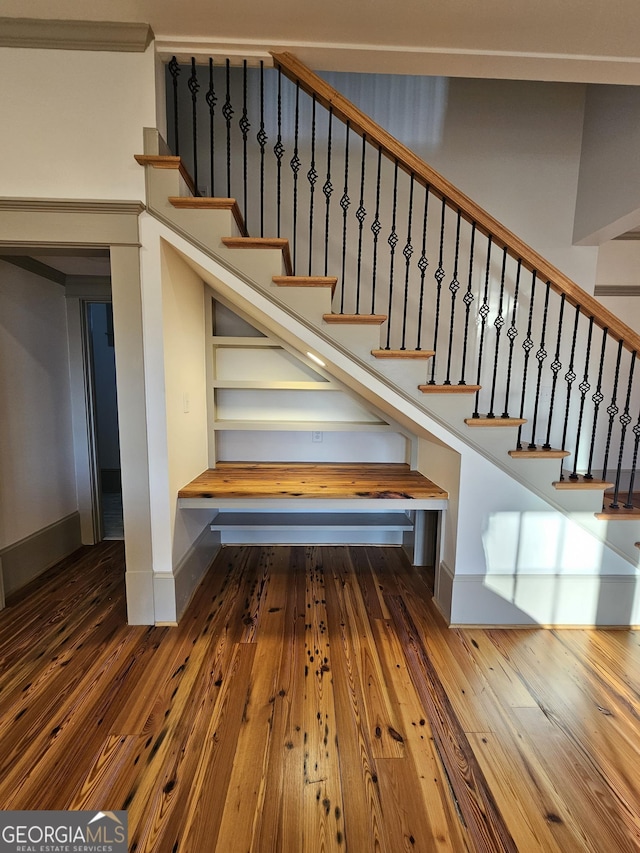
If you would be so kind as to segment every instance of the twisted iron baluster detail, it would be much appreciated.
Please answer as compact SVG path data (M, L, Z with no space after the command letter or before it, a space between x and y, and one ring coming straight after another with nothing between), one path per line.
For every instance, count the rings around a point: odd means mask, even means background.
M506 245L503 250L503 256L499 297L498 313L494 322L496 333L493 375L490 403L490 409L487 418L495 418L494 409L498 365L501 331L505 322L503 314L504 294L506 272L507 250Z
M376 208L374 220L371 225L371 229L373 236L373 252L372 275L372 286L371 313L375 315L375 298L377 274L378 241L382 226L380 220L380 202L381 180L381 164L382 152L379 146L378 151L376 189Z
M428 261L426 251L427 236L428 216L429 194L430 188L428 184L425 187L425 199L423 217L422 244L421 256L418 261L417 265L420 272L420 290L419 299L418 322L417 327L418 333L416 350L421 350L422 324L424 298L425 276L428 265Z
M554 409L554 404L559 371L563 368L560 359L560 353L562 334L564 308L566 296L562 293L560 302L556 348L554 359L550 367L553 374L551 397L550 395L549 415L546 440L543 449L551 449L550 439Z
M300 86L299 81L296 81L295 109L294 132L294 152L290 164L293 175L293 245L292 262L294 274L296 269L297 249L297 218L298 196L298 174L301 167L301 162L299 156L299 100Z
M511 324L507 332L507 336L509 340L509 354L507 370L507 379L506 384L504 410L502 414L503 419L509 418L509 399L515 339L518 335L518 331L516 325L516 319L520 282L522 259L518 258L517 264Z
M179 133L178 93L178 78L181 72L181 70L175 54L168 64L168 69L172 79L173 96L174 140L174 151L176 156L180 156Z
M490 277L491 254L492 244L492 235L488 235L488 240L487 257L485 271L485 278L483 300L478 312L481 318L481 329L479 349L476 385L480 386L485 333L487 317L490 311L488 299L488 293ZM475 395L475 407L472 418L479 418L479 395L480 391L478 390Z
M264 188L265 166L265 151L268 139L265 129L264 116L264 62L260 61L260 124L256 139L259 145L260 151L260 236L264 238Z
M201 195L198 188L198 157L197 134L197 94L200 88L200 85L197 78L195 57L191 57L191 74L188 80L188 86L192 99L192 115L193 173L195 196Z
M411 239L412 235L412 215L414 187L414 174L411 172L410 181L410 191L408 212L407 239L403 252L406 264L405 273L404 300L403 322L402 329L401 350L406 350L406 331L408 304L408 296L410 269L410 263L413 252L413 248Z
M277 163L277 237L281 237L281 211L282 189L282 161L285 151L282 141L282 93L281 89L282 77L282 70L278 67L277 113L277 139L274 148L274 152Z
M623 346L623 342L621 339L618 344L618 348L614 378L614 385L610 403L606 410L609 417L609 422L603 462L602 478L605 482L607 478L608 459L610 448L614 420L619 411L617 404L617 393L621 359Z
M451 294L451 307L447 368L446 378L443 384L448 385L452 384L450 379L455 319L456 296L460 286L458 278L459 255L461 222L461 212L458 208L457 213L456 236L453 277L449 285L449 290Z
M470 315L470 310L475 298L472 291L473 279L474 251L475 245L476 223L472 221L472 226L470 242L468 278L467 289L463 298L465 306L465 315L463 345L462 363L461 368L461 378L458 385L466 385L466 381L465 377L468 342L468 335Z
M581 433L584 411L586 395L591 388L588 378L588 374L594 318L592 315L589 321L589 326L583 378L578 387L581 394L581 398L574 455L574 464L572 473L570 475L570 479L574 480L578 480L577 469L578 459L581 437Z
M327 159L327 175L326 180L323 186L323 193L325 197L326 208L325 217L325 252L324 275L327 276L328 268L329 229L330 221L330 201L333 190L331 179L332 136L332 130L333 108L330 106L329 113L328 136Z
M566 450L566 439L571 400L571 394L573 383L577 377L574 369L575 349L576 345L578 324L580 315L580 306L578 305L576 309L569 368L564 378L567 384L567 389L565 415L561 449ZM561 462L560 480L564 479Z
M345 161L344 184L343 194L340 200L340 205L343 211L343 227L342 250L342 272L341 287L340 314L344 313L345 280L346 262L347 226L347 220L348 210L351 203L348 192L349 158L349 140L350 122L347 120L345 134Z
M227 173L227 197L230 198L232 196L231 191L231 122L234 112L231 102L230 89L230 62L228 58L226 61L226 93L225 104L223 105L222 112L226 122L227 163L226 165Z
M393 202L392 223L391 231L387 241L390 248L390 266L389 293L387 323L386 350L390 349L391 324L394 274L395 251L398 241L396 229L397 199L398 179L398 172L399 164L397 159L395 160L394 177Z
M621 433L619 451L619 455L614 488L613 502L611 508L619 509L618 499L625 442L627 428L632 419L629 414L629 410L636 358L637 352L633 351L631 358L625 406L623 413L619 419L621 426Z
M530 306L528 320L527 335L521 346L524 350L523 381L519 418L522 419L525 405L526 392L528 375L528 368L530 352L534 345L532 337L532 328L536 286L537 272L535 269L532 273L531 296ZM520 425L518 430L517 443L517 449L521 451L522 447L521 434L522 436L522 425Z
M366 146L366 134L363 133L362 140L361 170L360 193L359 207L356 212L356 216L359 226L357 265L356 300L356 306L355 313L359 315L360 309L361 266L362 258L363 225L366 217L366 210L364 206L365 168Z
M441 220L440 236L439 259L438 267L434 273L434 277L437 283L436 292L436 302L434 328L433 350L435 354L432 359L431 364L431 378L428 384L436 385L435 378L437 354L437 346L439 329L442 283L445 276L445 271L443 267L444 238L445 228L446 199L443 195L442 199Z
M247 106L247 60L243 61L243 104L242 115L238 125L242 133L243 145L243 212L245 227L247 227L248 216L247 195L248 173L247 142L248 136L251 126L248 119Z
M536 358L538 362L538 369L532 426L532 435L529 449L536 449L535 438L537 427L541 381L544 362L548 356L545 346L546 329L548 314L548 308L550 292L550 281L547 281L546 286L545 300L542 325L540 346L536 354Z
M624 505L624 508L629 509L633 509L633 491L637 466L638 456L638 452L640 444L640 412L637 421L632 430L635 437L632 463L627 500Z
M215 155L215 125L214 121L215 115L215 106L217 102L214 85L214 63L212 57L209 60L209 87L205 97L209 110L209 125L210 147L210 168L211 196L215 198L215 177L214 173Z
M602 381L608 333L608 328L604 328L603 332L598 377L596 390L591 398L594 404L594 408L592 432L589 459L587 471L584 476L585 480L593 480L592 468L599 411L599 407L604 400L604 396L602 393Z
M312 100L311 159L310 169L307 173L307 178L310 188L310 209L309 222L308 275L311 276L312 272L313 232L314 208L314 201L315 185L319 177L315 167L316 133L316 96L314 92Z

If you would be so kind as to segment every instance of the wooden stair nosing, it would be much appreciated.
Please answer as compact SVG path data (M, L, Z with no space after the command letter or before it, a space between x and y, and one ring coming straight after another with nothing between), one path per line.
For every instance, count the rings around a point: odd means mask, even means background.
M424 384L416 386L423 393L428 394L432 393L455 394L475 394L481 389L481 385L444 385Z
M597 519L608 521L640 521L640 508L635 507L629 508L621 507L617 509L608 508L594 514Z
M537 445L535 449L517 449L508 451L508 455L512 458L541 458L562 459L572 455L569 451L551 448L552 449L545 449Z
M470 427L486 427L490 428L503 427L517 427L525 424L528 420L519 418L506 418L498 417L490 418L469 418L465 419L465 424Z
M235 198L211 197L181 196L179 197L169 197L169 202L178 209L219 210L230 210L243 237L248 237L248 235L242 214Z
M571 480L568 475L565 479L553 482L552 485L557 490L605 490L615 485L606 481L594 479L586 479L581 476L576 480Z
M289 245L289 241L285 238L270 238L244 237L230 237L222 238L222 242L227 248L236 249L246 248L251 249L277 249L282 252L284 264L287 275L293 274Z
M435 351L421 350L394 350L377 349L371 350L371 354L376 358L385 359L430 359L435 355Z
M288 275L286 276L272 276L273 283L280 287L330 287L332 295L335 291L337 284L337 277L311 276L302 276Z
M134 155L135 160L142 166L150 166L154 168L175 170L179 171L181 176L184 180L193 196L197 195L194 182L180 157L172 155L142 155Z
M372 314L368 315L358 314L337 314L332 313L328 314L323 314L323 320L329 324L342 324L365 325L380 325L387 320L387 315L376 315Z

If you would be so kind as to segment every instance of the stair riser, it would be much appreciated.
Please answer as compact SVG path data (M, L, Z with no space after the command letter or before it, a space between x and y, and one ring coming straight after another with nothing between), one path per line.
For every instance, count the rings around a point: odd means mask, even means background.
M272 283L269 287L269 295L280 303L289 307L298 314L311 318L320 317L325 313L331 313L331 288L283 287Z

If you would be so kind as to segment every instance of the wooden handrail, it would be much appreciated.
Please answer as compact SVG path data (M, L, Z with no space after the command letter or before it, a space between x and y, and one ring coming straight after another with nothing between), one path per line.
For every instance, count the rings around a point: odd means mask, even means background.
M273 52L272 56L275 64L285 75L326 108L331 108L335 116L349 125L352 130L380 148L387 157L398 162L399 167L446 201L448 205L487 236L491 235L492 240L532 272L536 270L538 279L544 284L548 281L555 292L563 294L569 303L580 308L581 313L594 319L595 324L604 329L617 341L622 341L625 348L640 354L640 335L609 311L594 297L555 267L436 171L291 54Z

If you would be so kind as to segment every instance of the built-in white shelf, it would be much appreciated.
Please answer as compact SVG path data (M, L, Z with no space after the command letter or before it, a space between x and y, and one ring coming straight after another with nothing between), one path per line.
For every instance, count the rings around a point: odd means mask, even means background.
M406 513L401 511L392 512L281 512L221 511L213 518L209 528L213 531L226 531L236 527L246 531L264 531L288 529L305 530L326 530L359 531L365 529L393 531L409 531L413 529L413 522Z
M276 341L265 337L235 336L211 336L211 344L216 347L230 347L253 348L281 348L281 345Z
M265 420L223 420L217 419L212 424L212 428L217 431L226 430L261 430L294 431L316 431L367 432L371 431L396 433L398 429L386 423L368 421L364 422L344 421L287 421Z
M216 379L213 383L213 387L217 389L234 389L238 390L243 389L266 390L301 390L324 391L341 391L342 389L330 382L318 381L286 380L277 380L277 381L250 379L246 380Z

